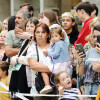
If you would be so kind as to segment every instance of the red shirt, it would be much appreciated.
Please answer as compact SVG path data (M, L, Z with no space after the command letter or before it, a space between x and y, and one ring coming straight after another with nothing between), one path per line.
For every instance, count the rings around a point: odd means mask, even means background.
M90 17L90 18L86 20L82 29L81 30L80 35L79 33L78 38L75 42L74 45L81 43L84 47L85 43L89 42L85 40L85 37L90 34L91 30L89 27L90 22L93 18L94 17Z

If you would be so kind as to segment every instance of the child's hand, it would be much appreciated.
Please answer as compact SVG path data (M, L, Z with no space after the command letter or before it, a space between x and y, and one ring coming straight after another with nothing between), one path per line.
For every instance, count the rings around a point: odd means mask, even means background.
M81 86L80 89L81 89L83 96L85 93L85 91L84 86Z
M48 50L44 49L43 50L44 55L47 55L48 54Z
M62 86L60 86L58 87L59 95L62 95L64 91L64 87Z

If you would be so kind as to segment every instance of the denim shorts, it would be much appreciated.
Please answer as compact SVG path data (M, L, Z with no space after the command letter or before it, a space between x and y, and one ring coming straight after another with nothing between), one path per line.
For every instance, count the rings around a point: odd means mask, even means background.
M89 84L85 84L85 95L96 95L100 84L98 83L93 84L95 83L93 83L91 84L87 83Z

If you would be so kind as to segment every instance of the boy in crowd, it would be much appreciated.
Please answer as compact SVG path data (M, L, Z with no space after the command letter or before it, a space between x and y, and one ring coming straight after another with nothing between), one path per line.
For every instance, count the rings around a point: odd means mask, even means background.
M81 43L84 47L85 43L87 43L87 41L85 39L86 36L90 34L91 30L89 27L89 25L90 21L94 18L91 17L91 13L93 12L93 6L88 2L82 2L78 4L76 11L77 11L77 15L79 19L79 21L84 23L83 28L82 28L77 40L75 41L74 45Z

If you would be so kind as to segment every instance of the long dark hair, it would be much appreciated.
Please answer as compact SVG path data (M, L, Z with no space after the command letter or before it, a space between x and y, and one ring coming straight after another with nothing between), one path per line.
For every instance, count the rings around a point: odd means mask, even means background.
M16 17L15 16L11 16L8 20L8 31L16 29L15 28L15 21Z

